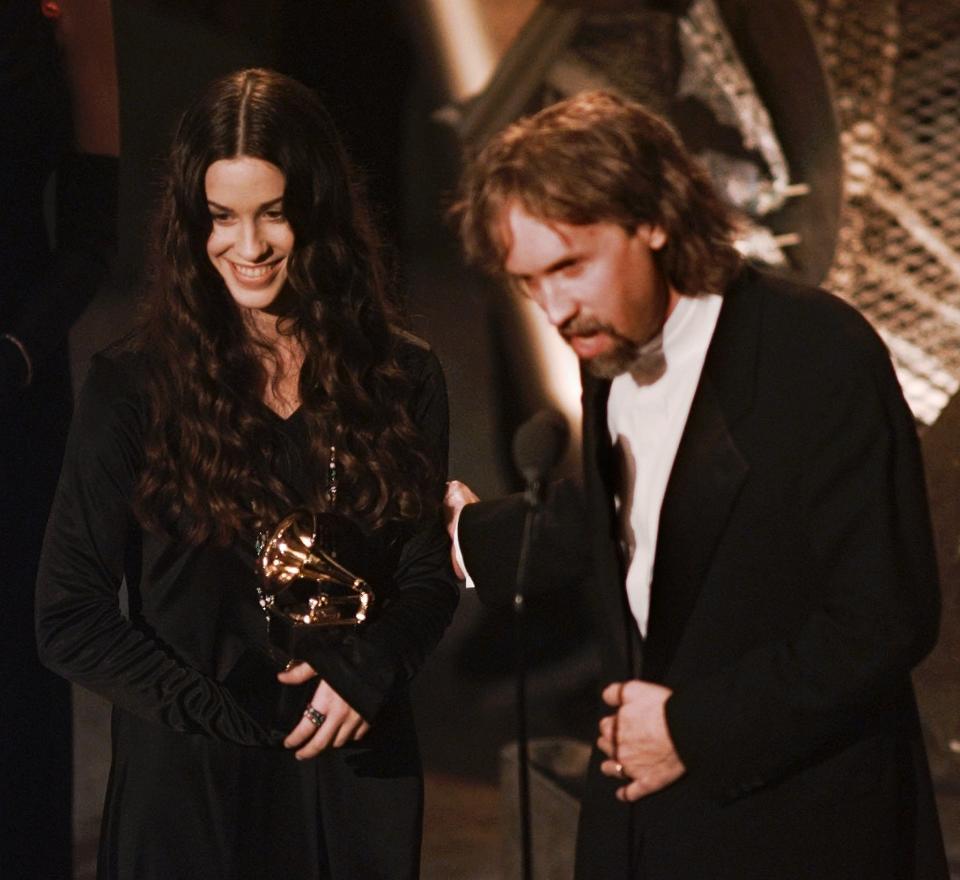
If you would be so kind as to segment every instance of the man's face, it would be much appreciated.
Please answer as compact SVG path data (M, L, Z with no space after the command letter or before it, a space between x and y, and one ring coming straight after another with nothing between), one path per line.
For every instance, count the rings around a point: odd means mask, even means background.
M540 307L590 372L602 378L611 378L632 368L641 347L659 334L679 294L670 287L654 261L654 253L666 244L666 235L659 226L642 225L631 234L613 222L580 225L540 220L527 213L515 200L508 205L501 218L507 251L504 267L511 278Z

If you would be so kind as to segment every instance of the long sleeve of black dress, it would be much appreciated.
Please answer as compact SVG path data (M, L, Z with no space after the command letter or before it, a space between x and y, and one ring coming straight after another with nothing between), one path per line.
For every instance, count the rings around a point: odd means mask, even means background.
M157 637L147 622L122 614L119 597L128 555L137 542L139 529L131 510L131 499L143 457L142 440L146 410L129 374L105 358L96 358L81 396L70 434L58 489L46 533L38 580L36 611L38 645L42 660L55 671L133 713L184 732L201 732L243 744L265 743L268 737L221 685L185 662L176 648Z

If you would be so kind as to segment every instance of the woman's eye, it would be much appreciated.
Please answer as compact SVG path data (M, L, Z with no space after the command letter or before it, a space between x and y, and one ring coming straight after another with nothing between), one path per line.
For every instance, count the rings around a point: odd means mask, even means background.
M285 215L281 209L270 209L272 210L265 211L263 215L267 220L275 222L281 222L285 220Z
M230 221L232 215L225 213L211 212L210 216L213 223L220 225L224 224Z

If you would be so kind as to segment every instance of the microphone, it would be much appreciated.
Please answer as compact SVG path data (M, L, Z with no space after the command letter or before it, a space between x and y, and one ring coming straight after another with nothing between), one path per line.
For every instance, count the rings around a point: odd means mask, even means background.
M568 444L569 432L568 423L558 411L550 409L542 409L520 426L514 436L512 448L514 462L527 484L525 498L527 505L516 579L513 609L516 652L516 688L518 799L520 822L521 880L532 880L533 874L529 780L528 742L526 720L526 671L524 626L526 585L529 578L530 552L536 522L539 516L543 500L545 480L550 471L560 460Z
M542 486L547 475L563 456L569 440L569 429L566 419L555 409L542 409L521 425L515 434L512 447L514 464L527 482L527 502L536 507L542 499L541 494Z

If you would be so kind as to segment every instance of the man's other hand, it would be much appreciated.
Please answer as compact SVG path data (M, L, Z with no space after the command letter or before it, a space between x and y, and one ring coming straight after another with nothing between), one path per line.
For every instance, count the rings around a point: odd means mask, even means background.
M467 576L458 557L457 550L456 535L460 514L464 506L480 501L479 497L465 484L459 481L454 480L447 483L444 501L444 517L446 526L451 542L451 558L455 574L463 581Z
M624 780L626 784L618 789L617 798L626 801L633 801L664 788L682 776L686 769L676 752L666 723L665 704L672 693L671 689L652 683L634 680L626 682L615 682L605 688L602 695L606 704L617 709L616 713L603 718L599 723L600 734L597 743L608 759L601 764L601 771L606 775Z

